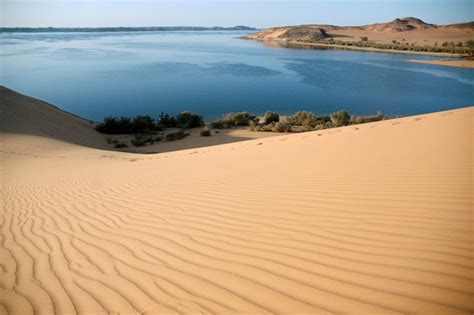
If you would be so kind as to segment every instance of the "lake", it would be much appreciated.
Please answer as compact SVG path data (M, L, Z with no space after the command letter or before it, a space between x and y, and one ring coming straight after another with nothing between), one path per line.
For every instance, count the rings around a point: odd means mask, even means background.
M355 114L370 114L381 111L391 116L417 114L462 107L474 104L474 70L412 63L405 60L417 58L431 58L408 55L332 50L313 50L270 47L259 42L237 39L245 32L215 31L194 32L83 33L0 34L1 46L0 84L17 91L49 102L71 112L90 119L100 120L106 116L148 114L156 117L162 111L174 114L187 110L198 112L211 119L233 111L249 111L260 114L269 109L287 114L306 109L323 115L343 108Z

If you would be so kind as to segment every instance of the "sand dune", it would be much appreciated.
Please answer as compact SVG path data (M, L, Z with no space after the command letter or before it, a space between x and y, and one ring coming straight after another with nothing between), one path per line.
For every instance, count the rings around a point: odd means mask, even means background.
M68 143L54 129L57 122L51 121L46 137L41 126L23 126L21 132L11 132L1 141L0 166L2 204L0 260L0 314L139 314L326 314L330 313L383 314L421 313L428 314L471 314L474 310L473 181L473 129L474 107L311 133L296 134L155 155L143 155L105 151Z

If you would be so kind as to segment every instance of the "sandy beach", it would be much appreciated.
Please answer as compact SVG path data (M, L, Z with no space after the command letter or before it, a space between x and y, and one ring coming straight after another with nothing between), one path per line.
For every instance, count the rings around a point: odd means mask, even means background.
M0 103L0 169L2 202L0 221L0 314L324 314L339 313L362 314L472 314L474 310L474 227L473 207L474 107L300 134L282 134L272 137L150 155L111 151L89 122L43 103L2 89Z

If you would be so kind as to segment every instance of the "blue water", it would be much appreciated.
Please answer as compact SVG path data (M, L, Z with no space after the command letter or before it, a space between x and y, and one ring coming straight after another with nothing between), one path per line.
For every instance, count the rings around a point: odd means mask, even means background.
M311 50L270 47L258 42L237 39L243 32L146 32L142 33L63 33L29 34L0 34L0 84L23 93L42 99L81 116L99 120L108 115L125 115L148 114L157 116L162 110L173 114L186 110L198 112L209 118L215 118L227 112L246 110L259 114L267 110L275 110L285 115L302 109L322 114L344 109L357 114L369 114L382 111L389 115L409 115L474 105L474 70L410 63L405 60L416 58L430 58L404 55L332 50Z

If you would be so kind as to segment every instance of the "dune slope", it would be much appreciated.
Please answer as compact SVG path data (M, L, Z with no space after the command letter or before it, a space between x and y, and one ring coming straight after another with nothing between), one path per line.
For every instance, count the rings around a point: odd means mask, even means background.
M151 156L104 151L77 146L63 148L64 144L48 138L43 143L55 143L36 152L36 141L43 133L27 138L10 134L8 142L1 142L0 165L2 207L0 221L0 314L139 314L317 314L340 313L375 314L417 313L434 314L468 314L474 312L473 189L473 129L474 107L318 132L289 135ZM37 133L37 126L30 126L31 133Z
M20 94L0 85L0 132L4 135L11 134L32 136L53 139L79 145L97 148L106 148L105 137L94 130L94 123L64 111L54 106L43 101Z

